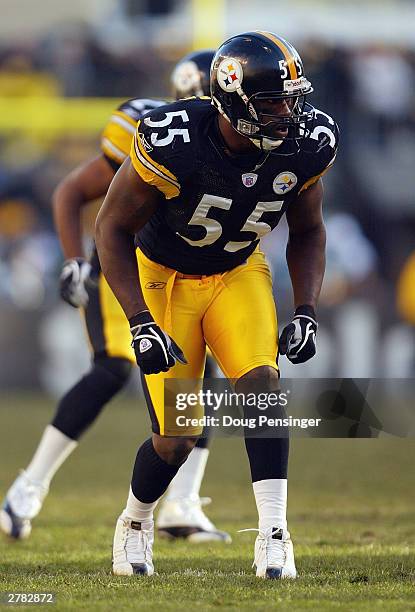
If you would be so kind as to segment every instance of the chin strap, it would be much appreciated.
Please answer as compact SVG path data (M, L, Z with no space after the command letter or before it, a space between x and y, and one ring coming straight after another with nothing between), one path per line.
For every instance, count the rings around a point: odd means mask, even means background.
M256 147L263 151L268 152L280 147L283 143L283 140L273 140L266 138L258 139L250 138L250 139Z

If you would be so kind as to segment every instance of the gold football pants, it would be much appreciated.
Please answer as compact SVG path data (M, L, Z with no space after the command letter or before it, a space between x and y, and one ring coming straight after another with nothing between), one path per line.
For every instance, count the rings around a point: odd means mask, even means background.
M135 353L131 346L131 333L129 327L128 321L119 303L115 297L106 280L101 271L99 275L97 286L88 289L89 301L84 313L87 334L91 350L95 356L101 356L105 355L111 357L124 358L136 364Z
M145 376L144 387L152 421L154 432L168 436L182 435L195 436L200 435L202 428L198 426L190 426L184 431L182 426L175 425L175 418L165 418L164 380L169 379L202 379L207 345L227 378L237 379L258 366L270 366L276 369L277 339L277 321L272 289L271 275L263 253L257 250L249 258L246 263L222 274L197 277L184 275L150 260L142 252L137 251L140 279L145 300L157 324L173 338L183 351L188 365L177 364L167 372ZM200 417L203 413L201 406L195 406L192 417Z

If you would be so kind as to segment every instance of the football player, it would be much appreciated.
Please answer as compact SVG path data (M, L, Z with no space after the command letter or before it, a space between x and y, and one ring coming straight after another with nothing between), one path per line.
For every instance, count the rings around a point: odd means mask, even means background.
M31 521L39 512L53 476L77 445L80 437L95 420L106 403L126 385L135 360L127 319L100 271L99 261L95 251L90 262L85 257L81 226L81 208L90 201L104 196L117 170L128 155L137 122L145 113L166 103L154 100L132 99L120 106L112 115L102 134L100 155L74 170L58 185L53 198L55 222L66 259L61 276L61 294L64 300L73 306L83 308L89 342L93 352L93 363L90 370L61 400L53 420L46 428L39 445L30 463L13 484L7 494L0 516L0 528L15 538L26 538L31 532ZM209 451L207 437L201 437L189 460L173 481L158 516L158 526L162 535L172 538L183 537L195 542L218 541L230 542L230 535L216 529L202 510L202 504L209 502L208 498L199 498L199 492ZM171 74L175 99L191 95L202 96L209 92L209 77L213 51L207 50L190 54L181 60Z
M154 434L137 451L127 503L117 522L113 546L113 572L118 575L152 575L153 510L195 444L201 431L198 420L184 428L165 407L164 386L174 379L201 379L207 345L228 379L234 380L237 393L253 389L278 389L277 322L269 269L259 246L260 237L271 231L285 213L289 227L287 258L293 289L295 307L292 322L280 333L279 352L295 363L305 362L316 354L316 308L325 268L325 231L322 215L322 176L335 160L339 132L334 119L305 102L312 89L299 54L291 44L272 32L250 32L231 37L216 51L211 70L211 100L189 99L155 109L139 122L130 155L114 178L97 218L96 241L103 272L129 320L137 362L143 372ZM287 431L280 437L245 437L259 519L254 561L257 576L275 579L296 577L293 548L286 521L288 446ZM203 406L195 406L193 415L200 416ZM148 289L157 282L161 290Z
M398 311L402 318L411 325L415 325L415 252L412 252L405 262L400 272L397 285L397 303Z

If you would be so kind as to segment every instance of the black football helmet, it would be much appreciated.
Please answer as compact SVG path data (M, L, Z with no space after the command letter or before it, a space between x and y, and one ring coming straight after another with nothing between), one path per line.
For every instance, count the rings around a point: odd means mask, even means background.
M178 99L193 96L210 96L210 71L211 65L215 52L214 50L203 50L188 54L178 62L172 73L171 79L174 97Z
M269 32L253 31L231 37L220 46L213 59L211 73L211 91L212 103L239 133L249 138L262 150L275 150L288 140L292 146L281 147L281 154L292 154L299 150L302 139L307 135L313 116L313 107L305 102L305 97L313 91L311 84L305 76L302 61L296 49L282 38Z

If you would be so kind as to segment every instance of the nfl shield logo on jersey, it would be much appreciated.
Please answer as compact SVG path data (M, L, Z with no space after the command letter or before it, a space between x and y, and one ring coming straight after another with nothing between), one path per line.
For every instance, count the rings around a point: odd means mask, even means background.
M246 173L242 175L242 181L245 187L249 188L250 187L254 186L257 180L258 176L257 174L253 173Z

